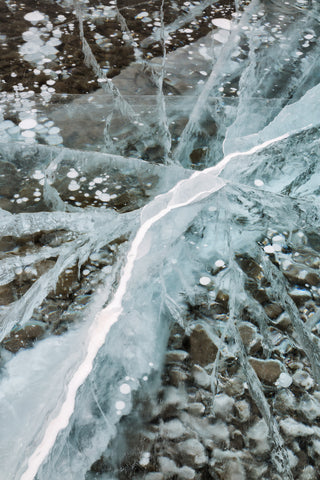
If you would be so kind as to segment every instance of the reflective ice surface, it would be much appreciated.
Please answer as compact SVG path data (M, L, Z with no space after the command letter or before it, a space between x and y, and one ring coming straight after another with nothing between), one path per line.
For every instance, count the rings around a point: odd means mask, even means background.
M320 403L319 148L319 6L317 1L294 0L283 2L253 0L249 2L198 2L121 5L116 2L59 2L55 12L50 5L18 14L14 3L5 1L8 15L16 13L22 30L17 72L24 61L43 84L36 93L18 81L11 89L10 80L0 93L2 114L0 154L1 208L0 308L1 330L0 458L2 479L104 479L219 478L316 479L320 466ZM67 91L69 74L74 84L77 74L67 68L68 31L76 44L74 54L88 76L84 94ZM124 65L111 64L112 54L125 46ZM12 40L8 31L1 48Z

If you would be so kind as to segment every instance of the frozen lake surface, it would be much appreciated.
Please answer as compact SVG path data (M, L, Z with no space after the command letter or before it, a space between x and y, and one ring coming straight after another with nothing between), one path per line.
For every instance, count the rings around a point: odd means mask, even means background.
M103 480L284 479L317 480L320 469L320 247L319 225L320 83L320 4L315 0L134 1L100 0L25 1L0 0L0 327L1 339L0 362L0 480Z

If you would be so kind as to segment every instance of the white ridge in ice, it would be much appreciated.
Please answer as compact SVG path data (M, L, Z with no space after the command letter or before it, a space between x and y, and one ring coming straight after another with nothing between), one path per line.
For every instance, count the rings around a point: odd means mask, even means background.
M89 340L85 357L73 375L67 387L65 398L57 415L49 424L40 443L33 453L29 458L27 467L20 480L33 480L42 464L55 444L59 432L68 426L69 421L75 407L76 396L79 388L85 381L92 370L95 357L102 346L112 326L118 321L123 309L122 304L136 261L139 257L141 249L145 248L143 243L151 227L172 211L202 200L225 186L225 182L218 176L226 165L235 157L239 155L248 156L260 151L272 144L281 141L289 135L286 134L263 143L246 152L229 154L215 166L201 172L197 171L190 178L179 181L168 193L159 195L153 202L145 207L142 215L143 221L131 245L118 287L111 302L96 316L89 333ZM189 192L193 192L192 197Z

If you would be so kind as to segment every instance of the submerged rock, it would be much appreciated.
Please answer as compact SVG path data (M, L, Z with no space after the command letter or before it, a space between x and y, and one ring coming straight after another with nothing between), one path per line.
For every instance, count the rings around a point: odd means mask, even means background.
M172 363L183 362L188 357L188 353L186 351L182 350L171 350L166 353L166 362L168 363Z
M261 419L252 426L248 431L248 437L252 442L255 447L251 450L258 455L263 454L269 451L271 447L269 441L269 432L268 427L265 421Z
M281 372L281 363L276 360L266 360L254 358L250 358L249 361L251 365L255 371L260 380L270 384L274 384L280 376Z
M188 374L178 366L172 366L169 370L168 374L170 381L171 385L178 387L184 383L188 378Z
M199 402L195 402L190 404L186 407L186 410L192 415L196 416L200 416L204 413L205 409L205 406L203 405L204 404Z
M177 446L180 456L181 461L188 466L196 468L201 468L207 463L208 459L204 447L198 440L193 438L180 443Z
M190 356L193 362L198 364L202 366L206 366L210 363L214 362L218 349L210 336L207 331L202 325L198 324L192 331L190 335Z
M235 408L238 417L241 422L246 422L249 420L251 412L250 411L250 407L249 403L245 400L241 400L235 403Z
M4 339L4 347L11 352L14 353L18 352L22 348L26 348L32 346L33 342L43 336L45 331L44 327L37 324L33 325L29 325L21 329L12 332L9 338Z
M168 477L173 475L177 473L178 468L175 462L171 459L167 457L162 456L158 458L159 465L161 470L165 477Z
M316 480L317 478L317 473L315 469L312 465L309 465L304 468L299 477L299 480Z
M209 388L211 384L211 379L210 377L204 369L198 365L194 365L192 369L192 375L195 383L201 387L205 388Z
M164 480L164 476L163 473L159 472L150 472L146 474L145 473L144 480Z
M231 418L235 401L234 398L231 397L225 394L217 394L214 399L212 408L215 415L222 418Z
M296 437L300 436L301 437L310 436L314 434L314 432L313 428L298 422L292 418L287 418L280 421L280 427L284 434L290 437Z
M164 423L160 429L160 432L163 437L171 440L178 439L182 437L186 434L186 430L184 426L181 422L181 421L177 419L174 419L170 421L165 423Z

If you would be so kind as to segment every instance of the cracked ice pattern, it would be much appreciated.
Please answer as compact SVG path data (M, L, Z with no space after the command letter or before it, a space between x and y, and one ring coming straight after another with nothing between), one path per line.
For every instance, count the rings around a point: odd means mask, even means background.
M59 2L57 8L18 12L14 1L1 6L8 16L16 13L24 42L17 46L17 71L4 80L1 95L1 244L0 273L2 364L0 414L2 433L0 441L2 475L11 479L110 478L107 473L121 477L121 469L106 462L124 416L133 417L140 394L161 368L170 332L176 328L184 340L171 355L176 365L168 374L178 391L175 402L164 400L174 411L175 424L159 426L160 438L166 438L167 452L157 439L140 453L140 467L125 476L134 479L158 473L164 478L232 478L233 474L246 478L314 478L319 465L320 369L319 316L319 98L319 5L311 1L272 2L253 0L249 2L170 2L125 6L120 2ZM74 82L77 73L68 70L67 36L77 41L76 58L88 75L83 95L62 94L70 74ZM34 90L16 80L22 65L32 65ZM112 53L125 46L128 54L124 69L110 62ZM199 391L192 408L204 417L197 425L189 404L195 384ZM0 38L4 49L13 43L9 32ZM199 354L209 341L208 354ZM99 459L102 468L91 470ZM102 24L112 39L102 34ZM154 417L161 418L161 404Z

